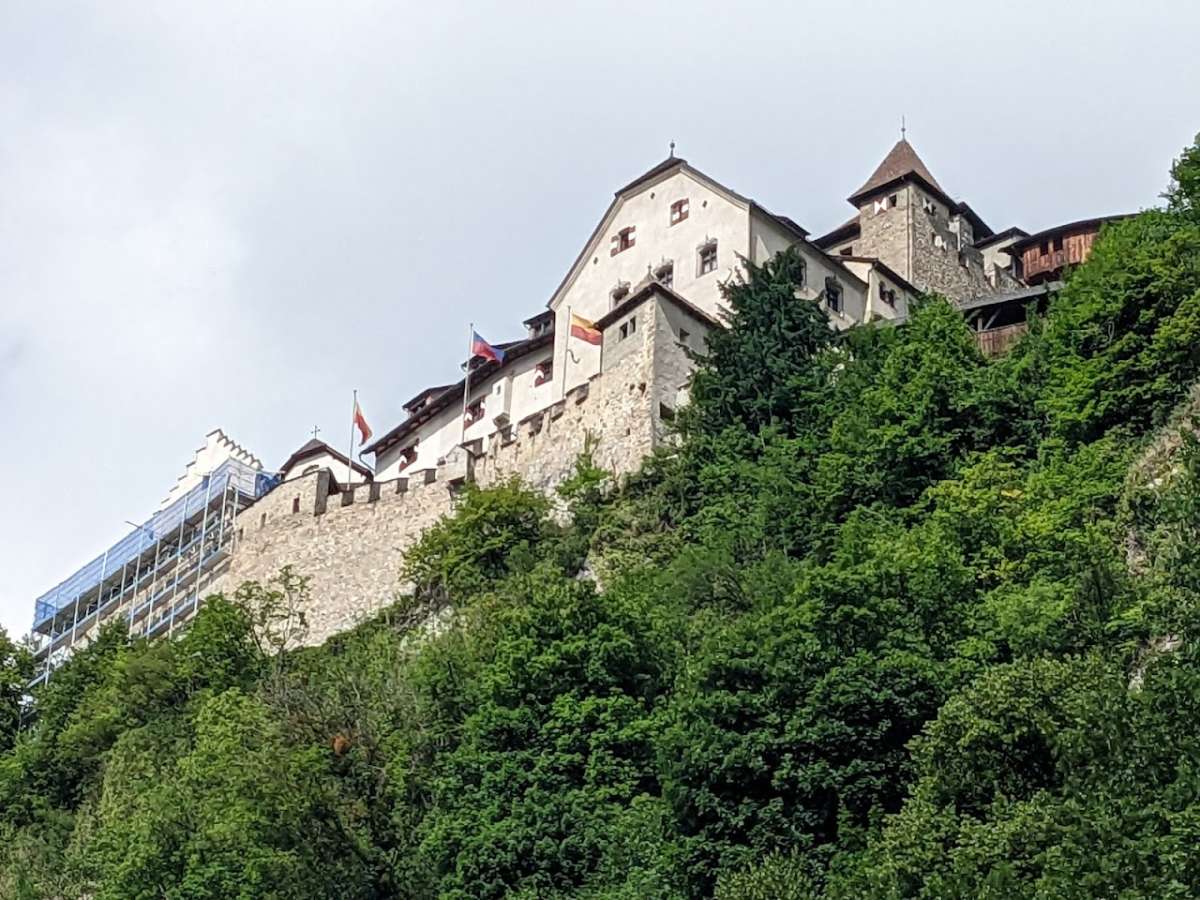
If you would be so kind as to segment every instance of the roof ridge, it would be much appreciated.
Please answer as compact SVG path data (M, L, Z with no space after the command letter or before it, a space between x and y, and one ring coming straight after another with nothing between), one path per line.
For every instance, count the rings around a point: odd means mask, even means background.
M933 176L913 147L903 136L891 149L862 186L850 196L851 202L908 175L916 175L944 195L949 196Z

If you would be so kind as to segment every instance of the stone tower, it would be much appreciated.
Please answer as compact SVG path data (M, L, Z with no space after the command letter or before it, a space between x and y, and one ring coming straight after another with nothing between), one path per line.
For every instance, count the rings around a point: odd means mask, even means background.
M857 210L856 217L815 242L832 254L879 260L920 290L940 293L958 302L1014 286L1012 277L997 268L989 272L975 243L992 235L992 230L965 202L953 200L934 177L908 141L903 138L895 144L865 183L847 199Z

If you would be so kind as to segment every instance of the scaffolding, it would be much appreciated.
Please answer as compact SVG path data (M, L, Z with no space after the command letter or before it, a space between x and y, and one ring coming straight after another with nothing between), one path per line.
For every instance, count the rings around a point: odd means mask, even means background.
M236 515L273 487L276 478L234 458L225 460L182 497L152 517L36 601L33 628L37 673L29 687L44 683L76 648L87 644L101 624L123 617L131 635L157 636L170 635L190 621L212 581L226 569L237 540Z

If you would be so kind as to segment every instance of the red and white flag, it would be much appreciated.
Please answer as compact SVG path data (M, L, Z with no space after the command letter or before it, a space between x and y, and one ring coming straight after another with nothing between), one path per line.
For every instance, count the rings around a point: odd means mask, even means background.
M358 429L361 436L360 443L365 444L369 439L373 433L365 418L356 398L354 402L353 419L353 423Z

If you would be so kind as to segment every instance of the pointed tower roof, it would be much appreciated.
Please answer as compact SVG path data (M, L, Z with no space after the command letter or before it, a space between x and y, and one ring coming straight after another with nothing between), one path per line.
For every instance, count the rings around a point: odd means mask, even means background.
M950 198L934 178L909 142L902 137L894 146L861 188L852 194L848 199L853 203L889 187L907 178L914 177L923 182L950 203Z

